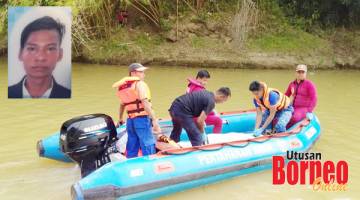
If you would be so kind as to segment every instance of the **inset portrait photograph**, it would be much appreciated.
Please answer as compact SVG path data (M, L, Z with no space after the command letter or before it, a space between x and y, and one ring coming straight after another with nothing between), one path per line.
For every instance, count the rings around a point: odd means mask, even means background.
M71 9L68 7L9 7L8 16L8 98L71 98Z

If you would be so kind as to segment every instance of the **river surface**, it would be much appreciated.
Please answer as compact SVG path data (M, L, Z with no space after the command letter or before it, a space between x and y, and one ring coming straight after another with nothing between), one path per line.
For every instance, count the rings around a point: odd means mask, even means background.
M93 113L105 113L117 120L118 102L111 85L127 74L127 68L123 66L108 66L81 64L73 64L72 77L72 98L68 100L27 99L13 100L7 99L7 63L2 59L0 64L0 199L44 199L59 200L70 199L70 186L79 179L79 168L72 164L67 164L38 157L36 151L36 141L58 131L63 122L75 116ZM291 185L272 186L272 174L271 170L239 177L210 185L170 195L162 198L167 200L184 199L352 199L359 199L360 179L360 160L359 156L360 148L360 71L338 71L334 70L322 71L311 69L307 76L316 84L318 91L318 105L315 111L320 120L322 128L322 136L311 151L322 153L322 159L335 161L344 160L349 163L349 175L348 190L344 192L314 192L309 186ZM232 98L224 104L217 106L216 111L227 111L253 108L250 92L248 90L249 82L253 80L262 80L272 87L285 90L288 84L294 77L294 72L287 70L255 70L233 69L209 69L212 76L207 89L214 90L221 86L229 86L232 91ZM174 98L185 92L186 84L185 78L196 75L198 68L168 67L151 67L146 74L146 80L152 91L153 105L158 116L162 118L169 118L167 109Z

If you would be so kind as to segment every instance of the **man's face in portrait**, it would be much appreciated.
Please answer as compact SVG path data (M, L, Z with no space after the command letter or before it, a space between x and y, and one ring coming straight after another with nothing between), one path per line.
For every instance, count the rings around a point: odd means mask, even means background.
M39 30L31 33L28 37L24 45L24 48L20 50L19 58L23 63L27 76L34 78L40 78L52 76L52 73L56 66L57 62L61 60L63 56L63 51L60 45L60 37L59 33L55 30Z

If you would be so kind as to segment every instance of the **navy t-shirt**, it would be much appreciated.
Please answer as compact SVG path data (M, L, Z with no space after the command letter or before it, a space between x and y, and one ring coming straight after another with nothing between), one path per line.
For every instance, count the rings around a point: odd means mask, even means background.
M194 117L198 117L201 113L203 110L207 115L214 109L215 105L215 98L214 93L210 92L206 90L200 90L202 91L197 91L183 95L179 97L174 100L173 105L177 105L180 106L181 112L187 115L190 115Z

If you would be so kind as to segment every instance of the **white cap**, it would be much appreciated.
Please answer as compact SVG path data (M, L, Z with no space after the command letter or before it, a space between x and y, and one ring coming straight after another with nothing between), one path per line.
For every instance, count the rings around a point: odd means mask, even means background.
M302 71L307 72L307 66L304 64L299 64L298 66L297 64L296 71Z
M148 69L148 67L144 67L142 64L138 63L133 63L131 64L130 64L128 68L129 70L129 72L136 71L146 71L144 70Z

